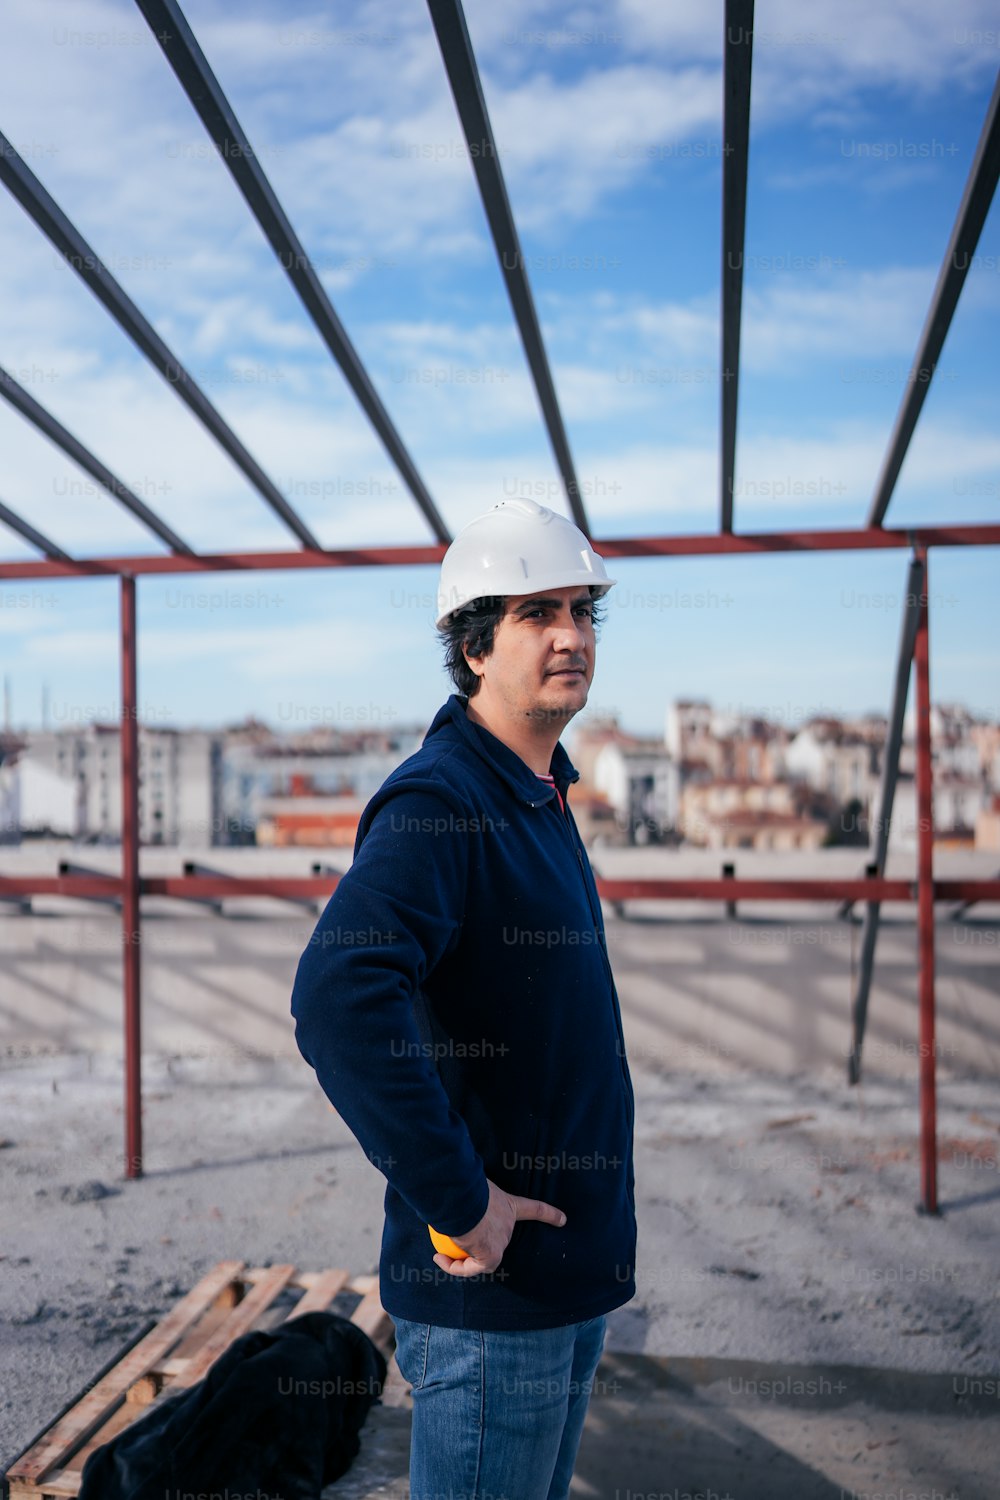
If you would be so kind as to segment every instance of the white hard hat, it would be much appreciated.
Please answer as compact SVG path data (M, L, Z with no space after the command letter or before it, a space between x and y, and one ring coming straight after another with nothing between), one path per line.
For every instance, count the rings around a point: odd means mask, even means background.
M452 612L481 597L520 595L538 590L580 584L595 588L595 598L603 595L618 581L608 577L602 558L594 551L585 535L567 518L528 498L517 498L501 502L466 526L450 545L442 561L438 592L437 625L441 625Z

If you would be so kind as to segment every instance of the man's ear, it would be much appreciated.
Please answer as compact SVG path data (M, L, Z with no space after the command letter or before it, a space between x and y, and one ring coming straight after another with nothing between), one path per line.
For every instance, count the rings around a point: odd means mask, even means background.
M483 675L483 670L482 662L484 654L481 646L470 648L467 644L463 644L462 649L464 659L472 672L479 678Z

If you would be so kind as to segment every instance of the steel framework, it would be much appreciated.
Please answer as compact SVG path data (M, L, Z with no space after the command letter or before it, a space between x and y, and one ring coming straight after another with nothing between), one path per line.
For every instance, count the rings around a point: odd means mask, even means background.
M0 562L0 578L118 577L120 590L122 849L120 876L62 872L56 876L0 877L0 899L19 901L40 894L112 901L121 908L124 1000L125 1175L143 1175L141 1104L141 896L204 900L230 895L325 899L335 882L328 872L301 878L237 878L202 872L156 878L141 876L139 855L136 582L141 574L436 564L450 541L449 532L176 0L135 1L322 338L432 531L433 544L325 550L4 136L0 135L0 180L100 302L296 537L299 550L197 554L7 373L0 371L0 395L169 546L168 554L74 558L0 501L0 520L43 554L41 560ZM602 897L615 904L632 898L865 902L863 961L854 1003L848 1081L858 1081L881 902L916 900L919 946L921 1209L938 1214L935 1074L934 907L936 901L1000 900L1000 880L934 880L930 732L928 554L933 547L1000 545L1000 525L938 525L892 530L882 525L1000 175L1000 75L995 85L866 523L855 529L734 533L733 522L743 258L750 131L753 0L725 0L721 332L720 531L704 535L601 538L594 545L610 558L908 549L911 560L885 762L880 823L891 814L908 682L916 669L918 841L916 881L885 878L886 839L879 828L873 874L846 880L598 880ZM460 0L428 0L430 16L467 144L494 246L571 513L585 532L589 528L487 109L479 71Z

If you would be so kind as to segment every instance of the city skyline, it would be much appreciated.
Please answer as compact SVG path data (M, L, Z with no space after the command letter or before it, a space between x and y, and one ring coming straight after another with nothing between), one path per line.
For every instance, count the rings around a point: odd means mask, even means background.
M406 718L373 701L329 704L279 704L276 721L252 710L242 717L200 722L174 720L161 716L158 706L142 701L141 694L135 708L139 727L182 732L236 734L258 728L280 737L324 729L347 735L377 732L419 732L428 726L441 704L436 704L421 717ZM888 720L887 710L872 706L857 711L797 704L787 698L781 703L718 702L708 697L696 695L673 698L662 706L660 728L649 732L623 719L615 709L590 701L567 725L561 737L570 740L577 729L610 723L626 737L665 741L667 720L672 710L690 704L704 705L721 727L727 721L760 722L793 735L800 729L826 720L848 724ZM9 714L5 683L0 729L15 735L84 728L91 725L105 729L117 729L121 711L117 705L106 713L87 713L88 705L50 704L34 723ZM1000 724L1000 716L980 715L963 702L932 697L930 706L936 712L955 711L977 723ZM904 733L909 734L915 709L908 697Z
M616 721L582 713L574 718L567 739L579 776L574 799L584 838L783 849L866 843L884 796L889 725L883 717L812 719L798 727L735 714L699 699L668 704L662 736L640 738ZM276 728L256 719L211 730L139 722L138 745L140 834L146 844L347 846L353 843L362 811L387 774L418 749L426 725L322 724L314 717L309 727ZM121 835L122 789L117 724L88 721L0 737L0 842L44 833L105 842ZM983 849L1000 848L1000 723L978 723L959 705L931 705L935 836ZM900 745L894 819L897 841L912 839L916 827L913 722Z

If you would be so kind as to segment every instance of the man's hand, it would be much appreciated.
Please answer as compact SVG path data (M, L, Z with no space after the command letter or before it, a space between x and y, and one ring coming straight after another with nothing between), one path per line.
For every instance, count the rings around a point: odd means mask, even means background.
M566 1216L562 1211L545 1202L506 1193L488 1178L489 1200L486 1213L477 1225L468 1233L450 1237L469 1254L466 1259L455 1259L437 1251L432 1258L441 1269L457 1276L474 1276L496 1270L511 1239L516 1222L520 1220L534 1220L561 1227L566 1223Z

